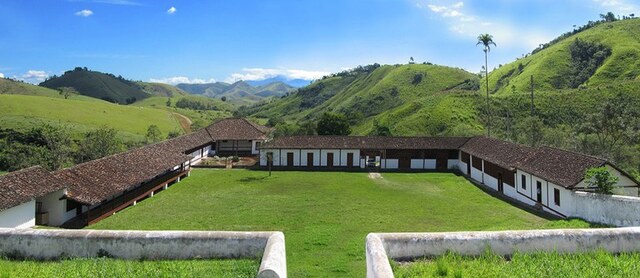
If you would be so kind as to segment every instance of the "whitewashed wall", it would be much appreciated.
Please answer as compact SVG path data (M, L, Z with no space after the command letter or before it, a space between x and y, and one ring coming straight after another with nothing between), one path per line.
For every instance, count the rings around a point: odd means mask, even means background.
M456 159L448 159L447 164L447 168L451 170L457 169L459 164L460 160Z
M306 150L301 150L302 154L301 165L307 167L319 166L320 164L320 150L316 149L310 149ZM308 165L307 159L307 155L310 153L314 154L313 155L313 165Z
M344 167L348 166L348 153L352 153L353 154L352 165L357 168L359 162L360 154L360 150L356 149L342 149L340 153L340 162L339 166L343 166Z
M35 226L35 212L36 208L35 199L25 203L2 211L0 211L0 228L29 228Z
M399 167L399 160L397 159L382 159L381 162L381 168L384 169L398 169Z
M63 189L46 195L42 197L37 199L37 201L42 203L42 210L48 212L49 223L47 224L50 226L59 226L68 220L75 216L75 210L72 211L71 218L66 212L66 199L59 200L64 196L66 190Z
M591 222L602 223L617 226L627 227L628 226L640 226L640 198L627 196L609 195L581 192L570 192L573 199L574 199L572 211L574 212L572 216L581 218Z

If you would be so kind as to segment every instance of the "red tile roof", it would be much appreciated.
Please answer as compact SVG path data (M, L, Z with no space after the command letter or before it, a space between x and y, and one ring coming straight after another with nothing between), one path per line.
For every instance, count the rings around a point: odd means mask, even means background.
M371 136L285 136L278 137L270 141L263 145L262 149L273 148L315 149L323 148L321 149L457 149L465 143L469 138L463 137L393 137Z
M0 177L0 211L25 203L31 200L65 188L65 183L55 177L42 167L38 166L34 166L6 174Z
M532 152L518 163L517 167L524 171L535 175L555 184L568 188L572 188L583 180L587 170L593 167L599 167L607 163L604 159L564 150L547 147L541 147Z
M517 144L502 140L481 136L476 136L468 140L465 144L460 147L460 150L464 152L488 161L506 169L514 169L522 159L526 158L529 154L536 149L523 145Z
M218 121L205 128L214 140L265 140L268 138L268 134L271 130L270 128L253 123L246 119L242 118L226 118Z

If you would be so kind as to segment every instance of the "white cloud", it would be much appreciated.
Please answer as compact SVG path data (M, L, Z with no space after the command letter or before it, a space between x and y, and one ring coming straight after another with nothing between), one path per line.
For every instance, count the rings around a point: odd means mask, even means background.
M0 78L4 78L6 76L4 74L0 72Z
M493 19L489 20L480 16L465 8L464 2L449 2L452 4L444 5L439 5L431 4L427 5L429 11L437 15L449 26L449 30L457 35L466 37L475 40L479 34L486 33L491 33L494 37L494 39L498 45L506 47L513 47L513 46L525 48L531 50L537 47L541 43L547 43L552 37L543 31L527 27L522 28L513 23L496 21ZM621 1L619 0L593 0L596 1ZM420 3L417 7L424 8Z
M85 9L86 10L82 10L75 13L76 16L87 17L91 16L92 14L93 16L93 11Z
M610 11L614 12L615 13L623 13L625 16L629 13L633 13L638 11L638 7L636 5L628 3L627 1L623 0L592 0L596 3L605 8L610 10L608 10L603 12L604 13Z
M36 84L40 83L46 80L47 76L48 78L50 74L44 71L36 70L28 70L28 71L20 76L13 76L14 79L16 79L24 81L29 83Z
M191 78L183 76L176 76L174 77L163 78L157 79L152 78L149 80L150 82L163 83L172 85L181 84L179 83L192 84L216 83L216 79L208 79L208 80L196 78Z
M177 10L176 8L172 6L173 7L170 7L167 11L168 14L174 14Z
M242 80L247 81L256 81L263 80L276 77L283 77L286 79L291 80L295 79L310 80L320 79L320 78L329 74L329 72L319 71L311 71L296 69L277 69L255 68L244 68L241 73L234 73L230 76L224 81L231 83Z

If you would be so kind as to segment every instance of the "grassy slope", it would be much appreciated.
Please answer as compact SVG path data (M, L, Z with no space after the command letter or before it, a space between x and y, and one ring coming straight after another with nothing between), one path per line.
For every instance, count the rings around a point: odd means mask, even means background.
M101 259L76 259L44 262L0 260L0 272L3 277L230 277L255 277L260 263L256 260L192 260L170 261L131 261L100 258Z
M179 125L169 112L163 110L119 105L98 101L87 101L33 96L13 95L0 95L0 126L20 130L26 130L45 123L57 126L69 127L75 133L82 132L102 126L106 126L116 129L126 138L139 140L143 138L149 125L153 124L157 125L165 137L168 132L181 129Z
M400 265L393 264L395 277L640 277L640 268L638 264L640 253L613 255L603 251L592 252L572 255L554 253L516 254L508 260L496 255L488 254L478 258L465 257L449 254L434 260L420 260L414 263Z
M497 90L498 94L511 92L514 85L517 92L528 92L530 87L530 76L534 75L537 89L542 91L557 90L552 86L554 79L562 79L569 69L570 61L569 45L577 38L588 41L594 41L604 44L612 49L612 54L587 82L588 85L598 85L607 84L612 82L638 79L640 75L640 19L633 19L601 24L595 27L586 30L559 42L533 55L503 66L490 73L489 84L491 90ZM518 64L522 64L524 68L522 72L518 71ZM497 85L502 78L501 87Z
M100 99L110 99L122 104L126 104L128 99L134 98L140 100L150 96L149 94L145 92L134 82L119 79L101 72L81 70L66 71L65 74L56 78L49 79L40 85L50 88L67 87L74 87L80 94L93 97Z
M151 95L161 97L173 97L184 96L188 95L188 93L176 87L166 84L161 83L143 82L136 82L141 89L145 92Z
M474 112L467 108L471 103L463 98L456 97L448 99L449 95L456 96L462 93L458 90L449 90L469 79L478 77L462 70L443 66L417 64L413 65L392 66L388 65L379 68L370 73L360 73L343 77L331 77L312 84L308 88L323 88L314 94L294 94L279 101L275 101L260 108L253 116L268 118L283 114L286 121L297 121L315 119L324 112L354 113L350 117L360 117L354 128L354 134L368 134L371 130L374 119L391 127L393 133L402 135L437 134L432 126L452 126L461 121L475 117ZM310 98L315 98L319 100L316 106L307 109L302 104ZM423 74L422 82L416 84L411 83L417 74ZM461 114L455 116L445 115L447 111L456 111Z
M44 96L54 98L65 98L56 90L51 89L44 87L38 86L27 83L19 82L3 78L0 78L0 94L14 94L21 95L40 96ZM68 98L74 100L96 101L99 102L105 102L95 98L81 95L73 95Z
M131 105L134 106L144 107L165 110L185 116L190 119L191 122L198 121L207 124L215 121L215 120L232 116L231 112L235 109L234 105L226 102L202 96L190 95L183 96L171 97L171 106L167 107L166 105L168 98L155 96L137 102ZM175 107L175 103L181 98L185 98L202 102L213 104L221 110L204 110L206 111L186 109Z
M523 229L570 226L585 226L584 222L549 221L521 210L486 194L461 177L445 173L409 174L383 174L384 180L373 181L364 173L288 172L276 172L270 177L263 171L194 169L190 178L173 186L169 190L94 225L90 229L195 230L262 231L284 231L287 244L287 263L291 277L345 276L350 277L364 277L365 259L363 248L365 236L371 232L484 230Z

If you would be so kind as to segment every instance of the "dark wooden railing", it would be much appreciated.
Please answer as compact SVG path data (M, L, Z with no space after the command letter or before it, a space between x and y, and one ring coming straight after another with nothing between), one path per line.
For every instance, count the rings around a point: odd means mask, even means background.
M176 180L180 177L187 174L189 170L184 170L181 169L172 171L161 176L153 179L130 191L126 191L121 195L86 212L82 217L86 219L87 225L93 224L111 215L116 212L125 208L139 200L145 198L153 192Z

